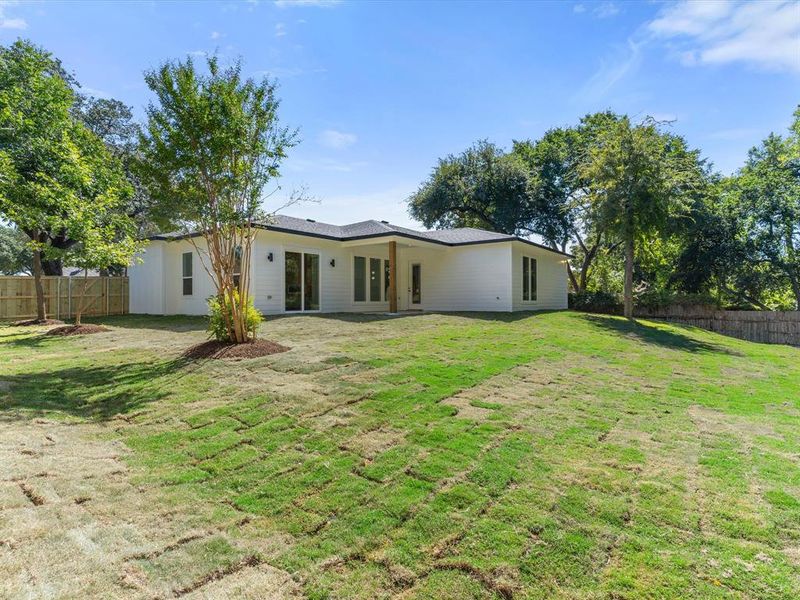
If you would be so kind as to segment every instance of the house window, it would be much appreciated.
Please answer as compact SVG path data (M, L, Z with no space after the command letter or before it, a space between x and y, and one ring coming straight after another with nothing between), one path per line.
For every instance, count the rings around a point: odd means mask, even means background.
M389 261L380 258L370 257L354 256L353 285L353 298L355 302L377 302L388 301L389 297L388 289L389 285Z
M522 272L523 301L537 301L537 263L536 259L525 256L523 257Z
M237 246L234 251L233 274L233 281L235 288L239 288L241 276L242 256L242 250L240 246Z
M390 291L389 293L390 285L390 265L389 260L384 260L384 268L383 272L384 280L384 301L390 301Z
M366 258L357 256L354 259L354 301L358 302L362 302L366 300Z
M191 296L193 292L193 256L192 252L187 252L182 254L182 291L184 296Z
M376 258L369 258L370 266L370 289L369 296L371 302L381 302L381 260Z

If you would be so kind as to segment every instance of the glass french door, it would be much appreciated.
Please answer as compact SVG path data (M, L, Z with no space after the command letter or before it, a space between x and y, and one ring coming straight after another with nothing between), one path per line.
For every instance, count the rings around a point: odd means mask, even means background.
M421 264L411 264L411 276L410 297L412 305L421 305Z
M285 311L320 311L320 260L318 254L295 252L285 252Z

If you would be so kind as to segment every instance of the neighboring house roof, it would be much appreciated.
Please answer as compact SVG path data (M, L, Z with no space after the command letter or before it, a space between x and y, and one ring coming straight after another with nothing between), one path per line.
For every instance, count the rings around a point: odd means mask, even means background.
M258 227L269 230L334 240L342 241L393 236L397 236L426 241L447 246L456 246L513 241L518 241L564 256L571 257L571 255L517 236L473 228L460 228L426 231L418 231L394 225L384 221L369 220L341 226L324 223L313 220L280 215L274 215L270 223L257 224ZM176 232L152 236L147 239L153 240L173 240L187 238L188 234Z
M84 269L78 267L62 266L62 276L76 277L80 276L84 276ZM88 276L99 276L99 271L95 269L88 269Z

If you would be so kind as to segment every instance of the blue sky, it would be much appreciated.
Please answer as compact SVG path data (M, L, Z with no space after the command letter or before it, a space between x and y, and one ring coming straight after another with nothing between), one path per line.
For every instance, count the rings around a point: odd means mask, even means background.
M727 174L742 164L748 149L772 131L784 131L800 98L800 2L660 2L368 3L306 0L298 2L62 2L33 3L0 1L0 42L6 45L22 35L54 52L91 94L118 98L133 106L140 117L150 97L141 74L166 59L217 52L224 61L242 57L247 73L279 79L282 122L299 129L302 140L283 167L282 190L266 200L266 208L274 207L289 190L303 186L319 203L292 207L288 213L341 224L373 217L412 226L404 201L427 176L439 156L458 152L483 137L507 148L513 139L537 138L550 127L574 124L585 113L606 109L676 121L672 127Z

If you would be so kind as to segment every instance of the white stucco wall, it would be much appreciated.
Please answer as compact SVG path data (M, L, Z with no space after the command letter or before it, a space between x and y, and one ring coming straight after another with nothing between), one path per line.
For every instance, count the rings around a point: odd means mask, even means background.
M514 242L512 251L513 257L512 277L513 293L513 310L558 310L567 308L568 277L566 269L566 257L520 242ZM523 255L537 259L537 301L523 301L522 275L523 270Z
M497 311L559 309L567 306L567 280L563 257L517 242L510 242L449 247L444 246L408 247L400 241L397 253L398 285L398 306L399 310L418 309L433 311ZM320 258L320 312L388 311L389 302L355 302L353 298L354 275L353 256L388 259L388 245L385 241L359 246L347 246L337 241L275 232L259 231L254 243L251 264L251 287L255 306L265 314L284 313L284 253L292 251L318 254ZM190 241L182 240L173 242L153 241L143 255L144 263L130 268L131 312L155 314L207 314L207 297L214 293L213 283L195 254L193 265L193 292L191 296L182 295L182 253L195 250ZM521 264L523 253L538 260L538 297L536 303L522 303ZM422 304L412 306L409 299L410 271L413 263L421 264L422 282ZM202 248L202 239L195 242ZM271 252L273 260L267 258Z

